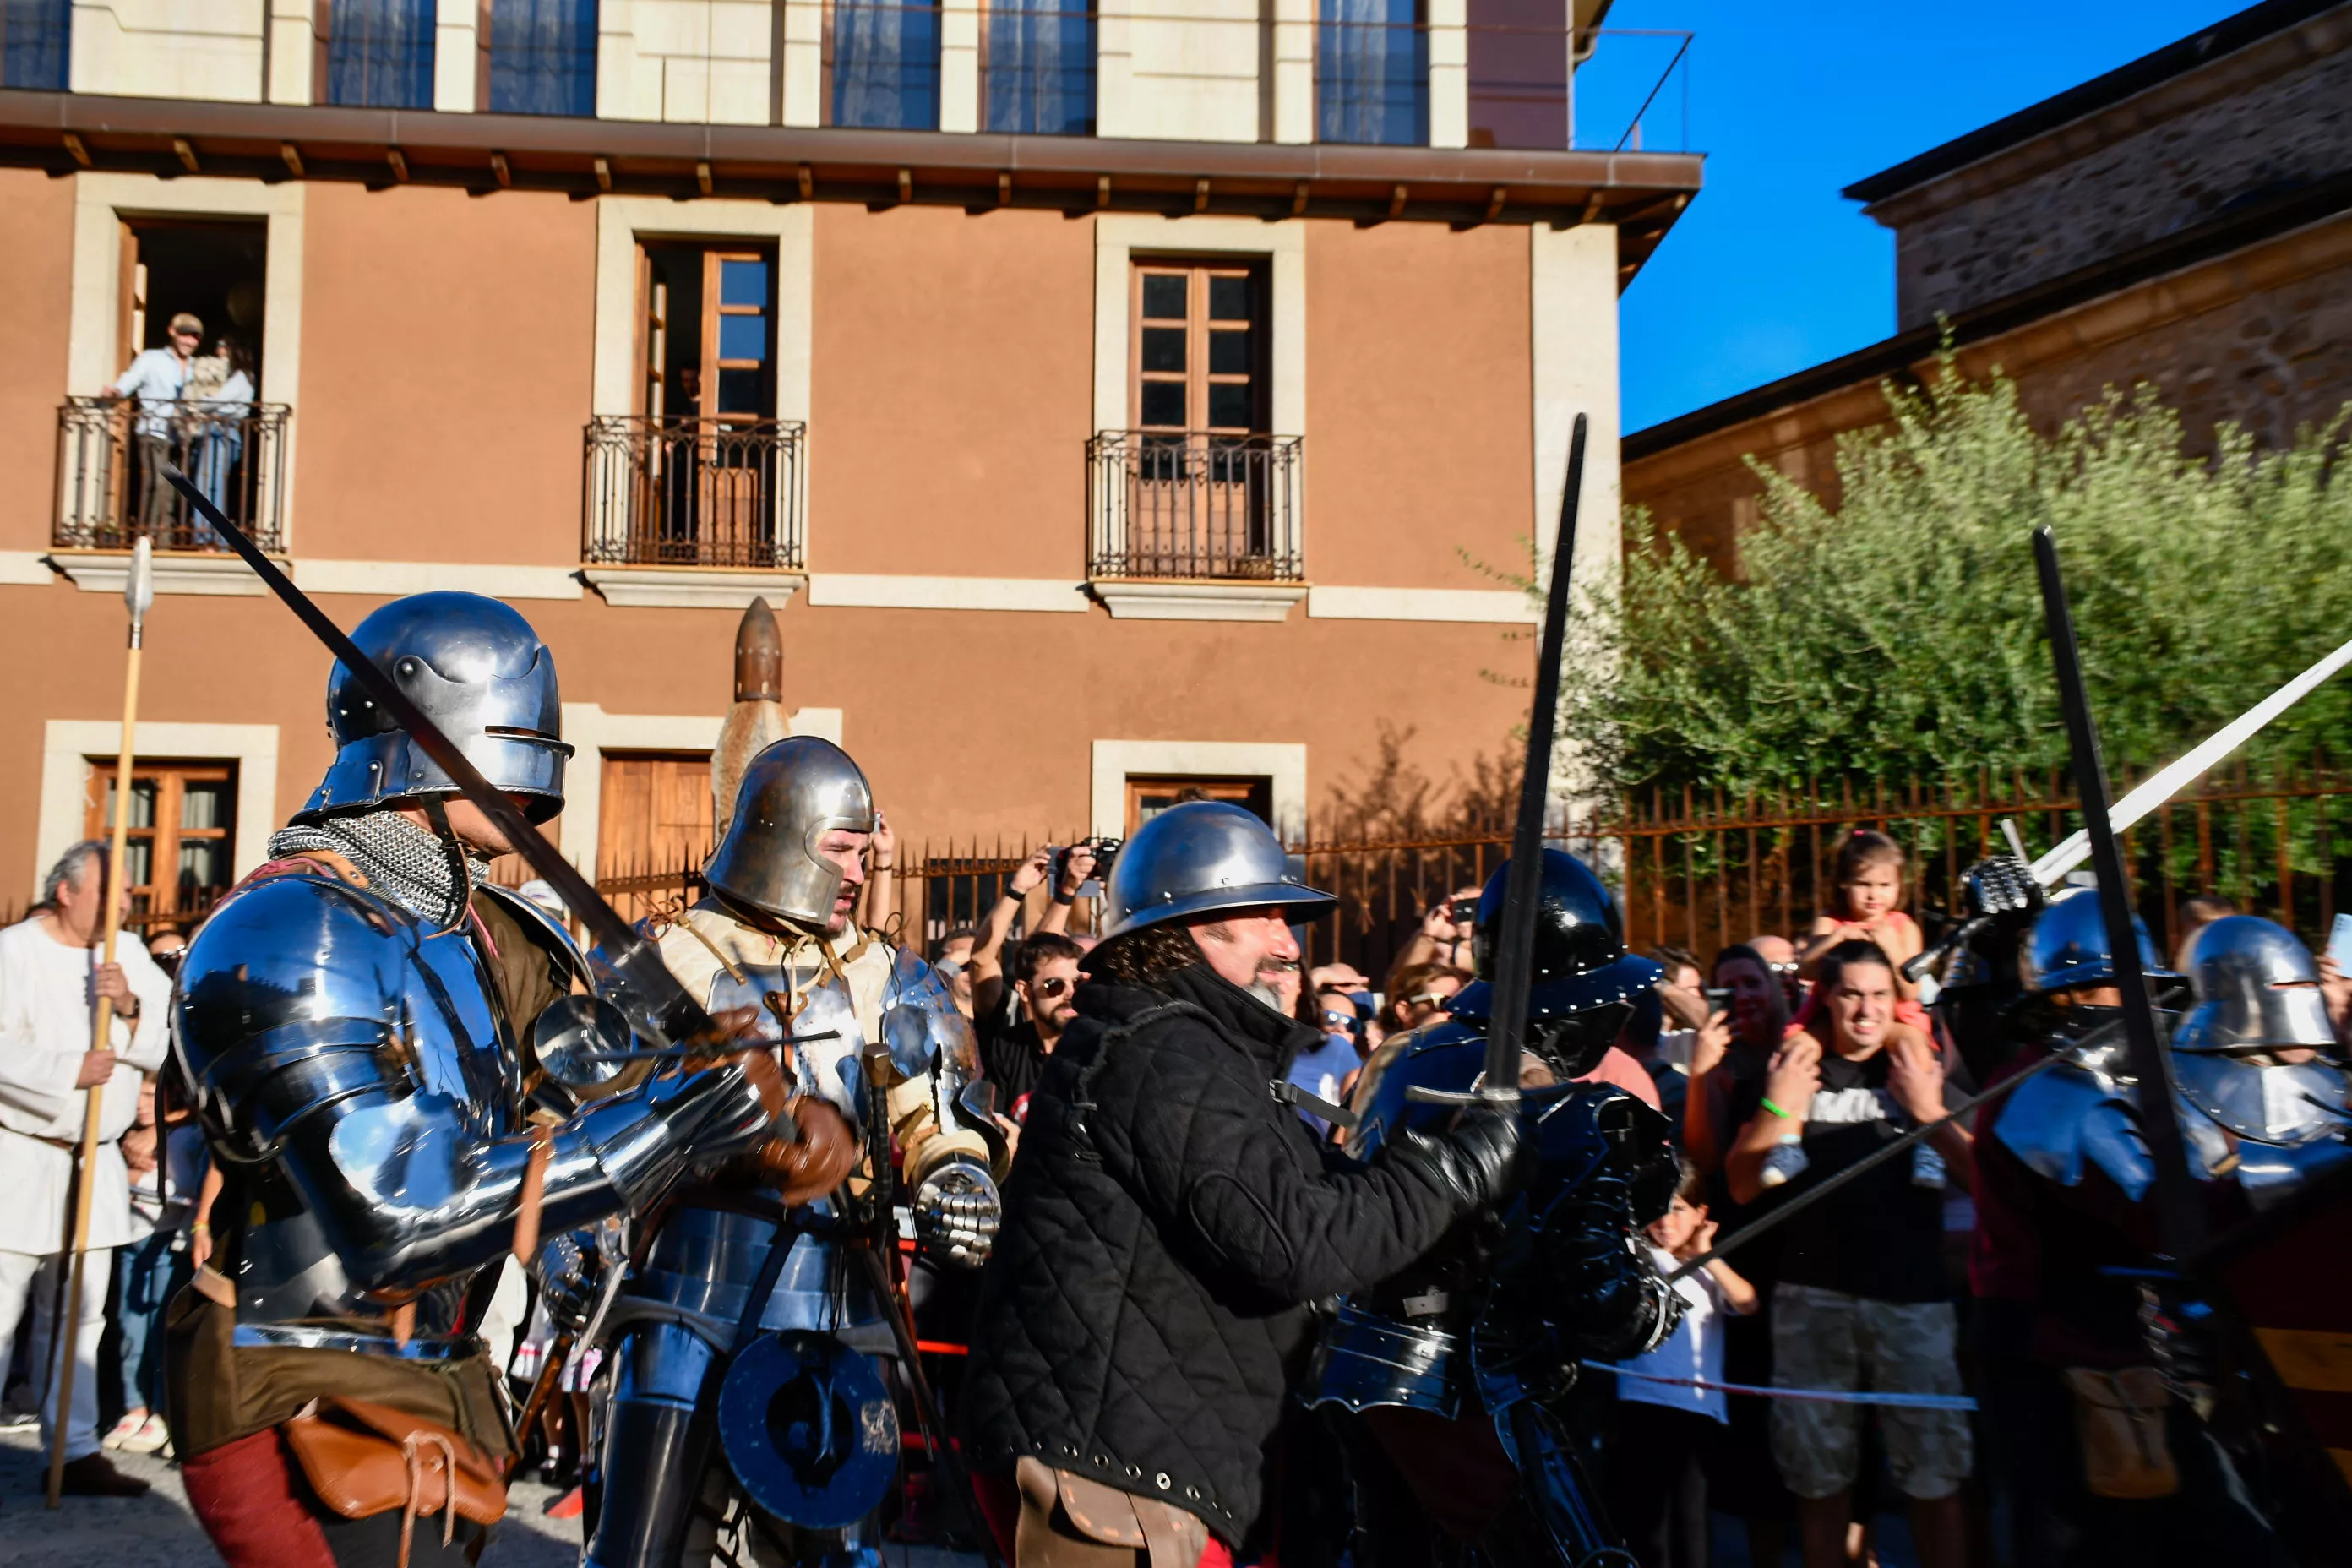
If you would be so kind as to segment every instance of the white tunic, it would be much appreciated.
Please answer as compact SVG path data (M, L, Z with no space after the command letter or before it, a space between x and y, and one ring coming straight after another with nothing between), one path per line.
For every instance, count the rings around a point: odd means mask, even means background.
M86 1095L74 1085L94 1024L91 974L99 952L58 943L35 917L0 931L0 1251L48 1255L65 1248L74 1153L44 1139L76 1144L82 1134ZM134 1239L125 1163L115 1142L136 1120L142 1072L158 1068L165 1058L172 984L136 937L126 931L119 938L117 959L142 1008L135 1026L113 1020L111 1047L119 1059L103 1090L100 1148L92 1174L90 1247L125 1246Z

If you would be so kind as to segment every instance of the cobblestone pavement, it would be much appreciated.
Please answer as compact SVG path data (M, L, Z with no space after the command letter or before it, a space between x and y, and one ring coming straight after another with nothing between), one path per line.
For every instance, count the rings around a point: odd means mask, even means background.
M66 1498L54 1512L45 1508L46 1465L36 1426L0 1430L0 1562L11 1568L219 1568L219 1563L189 1510L174 1464L150 1457L114 1455L117 1467L154 1483L149 1495L132 1500ZM579 1520L549 1520L542 1511L555 1497L549 1488L523 1480L511 1489L509 1511L483 1558L484 1568L575 1568L581 1543ZM892 1544L883 1552L888 1568L979 1568L981 1558Z
M117 1467L154 1483L149 1495L132 1500L66 1498L54 1512L45 1508L46 1464L36 1426L0 1430L0 1561L18 1568L219 1568L219 1562L190 1512L175 1465L151 1457L115 1455ZM574 1568L581 1542L577 1520L548 1520L541 1511L553 1496L547 1488L525 1481L513 1488L509 1514L484 1558L485 1568Z

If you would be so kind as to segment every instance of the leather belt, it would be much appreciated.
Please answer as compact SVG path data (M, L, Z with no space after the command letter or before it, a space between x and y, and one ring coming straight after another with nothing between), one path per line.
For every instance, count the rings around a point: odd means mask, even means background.
M234 1326L232 1342L236 1348L292 1348L330 1350L408 1361L446 1362L467 1360L482 1352L482 1342L470 1336L457 1339L416 1338L404 1342L392 1337L306 1325L241 1322Z

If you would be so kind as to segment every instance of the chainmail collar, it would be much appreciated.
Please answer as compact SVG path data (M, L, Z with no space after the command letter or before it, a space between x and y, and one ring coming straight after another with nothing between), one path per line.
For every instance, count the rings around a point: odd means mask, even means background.
M436 930L454 926L464 913L473 889L487 880L488 858L464 846L467 885L459 889L447 847L437 837L389 808L290 826L271 836L268 848L273 858L320 849L348 858L367 879L370 886Z

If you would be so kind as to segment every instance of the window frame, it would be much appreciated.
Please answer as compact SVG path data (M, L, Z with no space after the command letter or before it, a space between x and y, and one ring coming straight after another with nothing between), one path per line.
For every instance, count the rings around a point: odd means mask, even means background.
M1204 432L1227 437L1269 434L1273 398L1270 384L1271 291L1268 264L1262 258L1230 256L1179 257L1131 255L1129 258L1128 428L1160 435ZM1185 334L1185 368L1180 373L1147 369L1144 352L1146 331L1165 331L1181 326ZM1185 422L1179 426L1144 421L1144 387L1181 384L1185 388ZM1184 319L1145 314L1148 279L1173 276L1185 279L1186 308ZM1252 407L1245 426L1211 423L1213 387L1247 385ZM1221 335L1231 336L1234 321L1246 321L1248 368L1238 372L1215 370L1215 341ZM1247 289L1248 313L1245 319L1213 315L1214 284L1221 279L1240 279Z
M144 782L156 784L152 818L147 826L132 826L126 830L126 846L145 840L149 850L148 880L128 886L133 901L124 924L143 929L195 919L236 882L234 864L240 778L237 758L184 759L134 757L131 773L132 793ZM118 774L118 758L85 755L84 837L111 842L111 809ZM195 902L183 906L178 867L183 842L216 842L226 880L202 885ZM208 828L190 828L181 821L190 784L215 784L225 805L222 821ZM155 879L166 867L171 874L163 881Z
M1268 774L1198 775L1164 773L1129 773L1125 775L1123 816L1126 836L1131 837L1146 820L1140 814L1146 795L1171 794L1181 797L1170 805L1180 804L1185 792L1197 792L1196 797L1238 805L1272 826L1274 778Z

